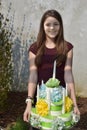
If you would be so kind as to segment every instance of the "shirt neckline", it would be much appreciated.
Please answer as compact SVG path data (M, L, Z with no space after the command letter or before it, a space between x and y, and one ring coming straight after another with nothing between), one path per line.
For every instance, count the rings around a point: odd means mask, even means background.
M45 48L49 50L53 50L57 48L56 47L52 48L50 48L46 47L46 44L45 47Z

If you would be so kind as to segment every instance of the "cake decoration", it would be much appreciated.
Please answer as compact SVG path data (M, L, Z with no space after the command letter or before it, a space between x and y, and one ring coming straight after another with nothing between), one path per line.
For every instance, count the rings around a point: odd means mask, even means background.
M37 101L39 102L36 103L36 111L40 116L44 116L48 115L48 109L49 111L48 104L45 100L41 99Z
M79 121L80 118L81 117L73 113L73 103L71 99L68 95L68 85L66 82L66 89L62 86L60 86L60 81L55 77L56 75L56 61L54 62L53 73L53 77L51 78L45 83L42 81L41 86L37 85L37 100L35 108L32 108L30 119L29 121L32 126L41 130L57 130L70 129L72 127Z

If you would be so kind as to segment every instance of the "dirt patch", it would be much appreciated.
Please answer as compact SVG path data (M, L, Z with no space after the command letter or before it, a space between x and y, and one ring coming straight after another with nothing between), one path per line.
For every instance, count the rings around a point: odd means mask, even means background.
M16 121L18 117L21 117L21 119L26 106L25 101L25 100L27 96L27 92L10 92L8 96L8 109L4 112L0 112L0 126L4 128L6 128L8 125L9 124ZM78 97L77 101L81 114L81 118L79 122L72 130L87 130L87 98L82 98Z

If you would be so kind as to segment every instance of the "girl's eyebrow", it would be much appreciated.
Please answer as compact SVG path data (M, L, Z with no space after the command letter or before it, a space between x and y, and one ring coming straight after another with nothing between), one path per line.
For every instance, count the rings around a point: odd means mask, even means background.
M49 24L54 23L59 24L59 22L48 22L45 24Z
M56 24L57 25L61 24L56 22L52 23L48 22L50 23L45 23L45 25L51 25L51 24L55 25Z

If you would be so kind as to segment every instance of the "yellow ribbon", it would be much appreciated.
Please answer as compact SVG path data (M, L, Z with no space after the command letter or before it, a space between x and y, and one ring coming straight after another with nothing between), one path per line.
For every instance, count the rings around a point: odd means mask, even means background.
M72 99L71 101L71 97L70 99L67 95L67 97L65 97L65 112L70 112L72 108L73 104Z
M43 99L40 99L36 104L36 111L39 115L44 116L48 115L49 110L47 102Z

